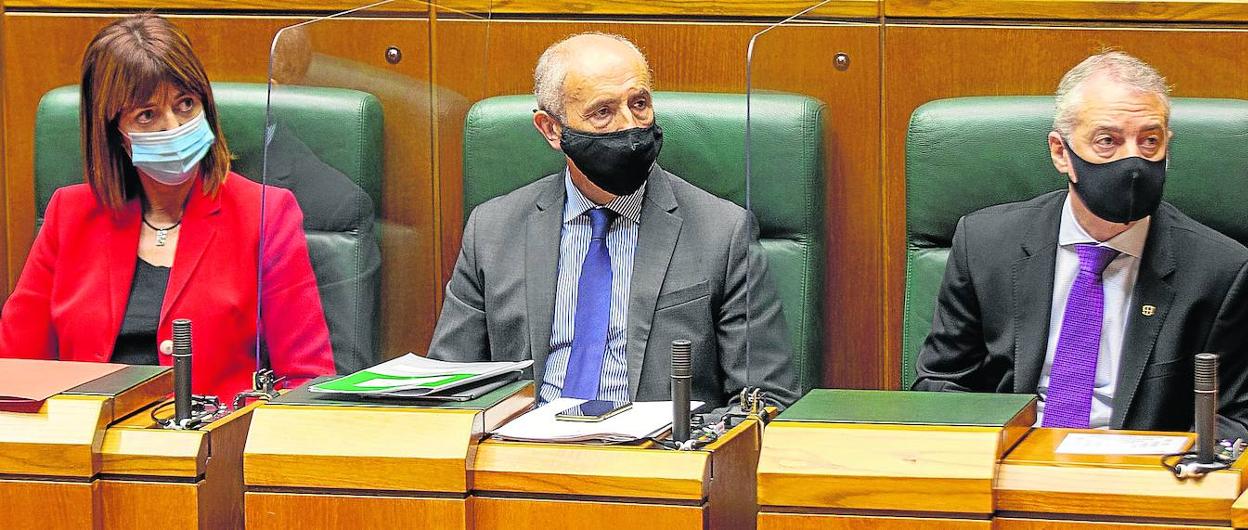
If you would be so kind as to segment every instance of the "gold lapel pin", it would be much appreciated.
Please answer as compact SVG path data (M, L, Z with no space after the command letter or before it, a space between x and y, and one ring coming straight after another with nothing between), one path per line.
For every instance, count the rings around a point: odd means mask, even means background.
M1156 306L1150 304L1142 305L1142 312L1143 316L1149 317L1153 316L1156 312Z

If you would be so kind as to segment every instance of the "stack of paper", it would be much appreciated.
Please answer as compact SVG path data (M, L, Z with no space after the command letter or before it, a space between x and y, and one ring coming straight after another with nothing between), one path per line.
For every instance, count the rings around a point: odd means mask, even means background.
M1145 435L1086 433L1068 433L1056 449L1054 453L1063 454L1115 455L1160 455L1177 453L1185 450L1189 439L1185 436L1161 435Z
M330 393L375 396L414 397L443 393L470 386L475 383L509 373L523 370L531 365L533 361L461 363L437 361L409 353L408 354L355 373L311 386L309 390L316 393Z
M598 422L560 421L555 416L560 412L583 403L584 399L560 398L529 412L494 431L493 435L498 438L517 441L529 441L623 443L658 435L669 429L672 423L672 405L671 401L653 402L635 402L630 409ZM703 402L693 401L690 410L696 410Z

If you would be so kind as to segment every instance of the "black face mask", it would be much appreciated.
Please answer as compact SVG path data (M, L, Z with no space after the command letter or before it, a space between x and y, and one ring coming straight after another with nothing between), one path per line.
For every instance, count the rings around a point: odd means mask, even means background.
M644 183L662 147L662 129L655 123L648 127L627 129L608 133L594 133L578 131L563 125L561 137L561 149L566 154L594 185L609 193L619 196L628 195L638 190Z
M1064 144L1073 164L1078 181L1071 181L1074 190L1092 213L1104 220L1117 223L1127 223L1144 218L1155 212L1161 201L1167 166L1166 159L1151 161L1135 156L1098 164L1088 162L1075 153L1063 138Z

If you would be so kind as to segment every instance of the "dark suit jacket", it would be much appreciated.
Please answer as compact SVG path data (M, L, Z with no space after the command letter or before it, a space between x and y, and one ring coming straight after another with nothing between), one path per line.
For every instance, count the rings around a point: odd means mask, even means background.
M791 366L791 348L778 297L768 275L753 216L739 206L701 190L655 165L651 172L642 205L628 310L626 351L630 396L637 401L670 400L670 344L673 339L690 339L693 347L693 399L706 402L709 409L723 406L746 385L761 387L784 406L797 399L797 382ZM465 225L462 246L429 351L429 357L459 361L514 360L534 359L535 380L542 381L551 336L565 190L562 171L478 206ZM749 353L747 359L746 294L750 302Z
M1248 436L1248 396L1244 395L1248 376L1248 248L1188 217L1164 201L1153 217L1133 294L1133 305L1139 306L1127 323L1110 427L1117 429L1187 431L1193 426L1193 356L1198 352L1220 353L1220 429L1225 437ZM1066 191L1057 191L1023 202L993 206L965 216L957 225L930 333L918 357L915 390L1035 393L1044 363L1047 346L1059 225ZM1143 305L1155 305L1154 315L1143 315Z

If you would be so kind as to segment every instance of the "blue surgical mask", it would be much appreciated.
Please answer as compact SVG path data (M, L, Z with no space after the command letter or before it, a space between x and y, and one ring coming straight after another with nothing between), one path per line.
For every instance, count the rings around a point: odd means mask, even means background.
M135 132L125 133L130 142L130 154L132 163L145 174L160 183L172 186L183 184L195 175L198 164L213 145L215 138L202 110L195 118L171 130L155 132Z

